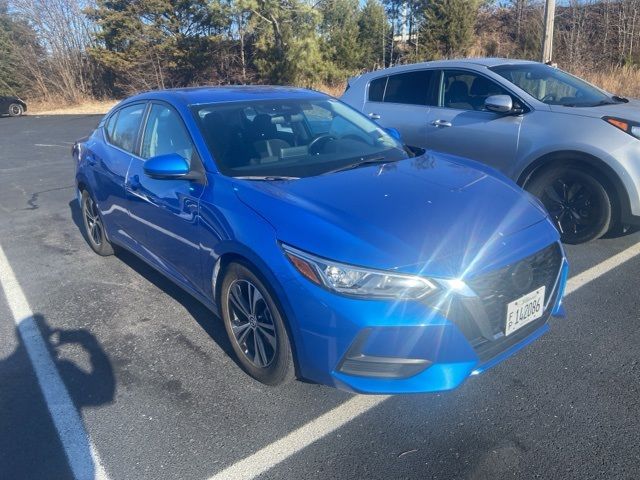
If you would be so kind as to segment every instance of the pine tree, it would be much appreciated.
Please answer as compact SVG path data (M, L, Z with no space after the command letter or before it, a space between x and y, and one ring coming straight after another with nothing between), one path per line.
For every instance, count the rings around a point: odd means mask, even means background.
M473 42L475 24L478 14L479 0L431 0L426 6L424 13L424 21L420 33L422 47L421 51L426 58L456 57L466 55Z
M23 53L27 51L39 51L35 34L26 22L14 19L9 15L6 1L0 0L0 95L15 95L24 96L30 89L33 80L28 72L28 65L25 65Z
M359 27L358 42L361 55L361 66L366 69L373 69L385 66L385 52L388 42L388 37L390 30L385 10L378 0L367 0L362 10L359 21Z
M325 0L321 5L322 22L321 26L322 38L322 52L329 64L334 67L329 79L329 83L342 80L345 76L352 75L360 69L362 53L358 40L360 12L358 0Z
M16 70L18 63L16 58L15 47L11 36L12 26L8 17L5 13L0 12L0 95L13 95L20 87L20 83L17 77Z
M255 52L253 62L261 78L268 83L313 86L322 81L326 75L326 65L320 50L319 38L317 33L321 18L320 12L304 1L300 0L240 0L241 8L251 13L250 28L254 37L254 46Z
M205 0L156 0L152 1L98 0L96 8L88 12L100 28L96 35L99 46L91 50L91 54L104 69L112 91L127 93L134 90L182 86L209 81L212 70L221 66L214 64L215 50L218 45L215 36L226 28L230 22L225 5L221 2L209 2Z

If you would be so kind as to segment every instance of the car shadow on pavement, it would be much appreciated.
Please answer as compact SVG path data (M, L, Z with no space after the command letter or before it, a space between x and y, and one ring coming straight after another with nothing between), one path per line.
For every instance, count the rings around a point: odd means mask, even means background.
M135 255L124 249L118 247L114 247L114 251L117 258L125 263L137 273L182 305L196 321L200 326L216 343L223 351L227 355L239 366L221 319L202 303L146 263Z
M622 228L618 227L611 230L605 234L602 238L607 239L612 239L624 237L628 236L640 231L640 227L636 226L630 226Z
M184 307L200 326L216 343L228 357L241 367L234 353L223 324L222 320L203 304L138 257L124 249L114 246L114 252L117 257L136 272L165 293L169 295ZM73 199L69 203L72 219L84 237L84 229L81 209L77 200Z
M19 329L15 329L17 347L8 357L0 359L0 478L12 479L61 478L73 478L62 443L59 438ZM34 322L46 344L54 364L77 410L81 412L83 407L103 405L112 402L115 395L116 385L111 362L95 337L89 331L82 329L72 330L51 328L43 316L37 314L22 321ZM88 438L84 437L82 445L73 444L74 453L83 458L74 458L74 464L83 466L83 471L89 473L95 469ZM81 359L82 366L69 358ZM32 328L21 330L26 333L33 332Z

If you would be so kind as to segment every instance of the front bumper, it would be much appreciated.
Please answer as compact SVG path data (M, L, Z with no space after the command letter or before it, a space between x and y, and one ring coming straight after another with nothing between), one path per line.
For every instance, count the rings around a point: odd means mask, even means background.
M297 300L291 303L299 328L297 338L298 363L302 377L353 392L387 394L429 392L453 389L470 376L482 373L530 343L548 330L548 317L562 315L561 299L568 274L568 266L560 249L561 269L555 280L553 290L543 317L505 339L487 344L480 345L453 310L437 305L415 301L391 301L354 299L333 294L303 279L290 279L284 289Z

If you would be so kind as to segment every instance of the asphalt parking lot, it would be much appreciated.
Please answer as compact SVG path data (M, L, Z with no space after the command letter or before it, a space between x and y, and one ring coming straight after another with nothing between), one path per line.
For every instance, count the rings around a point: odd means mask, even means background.
M640 264L640 232L568 248L573 278L565 304L568 315L564 320L552 319L550 332L514 357L449 393L390 397L358 396L300 381L276 390L250 380L236 365L221 322L204 307L133 256L122 252L106 259L94 254L79 233L80 216L75 197L70 144L96 126L99 116L21 117L0 119L0 274L4 273L4 295L0 295L0 479L65 479L82 470L88 478L129 479L310 479L315 478L396 479L636 479L640 477L640 301L638 275ZM49 394L69 392L70 414L62 397L43 394L43 383ZM82 435L73 435L73 420L78 413ZM16 281L7 288L8 265ZM41 338L45 340L40 350L32 350ZM71 450L85 459L68 458Z

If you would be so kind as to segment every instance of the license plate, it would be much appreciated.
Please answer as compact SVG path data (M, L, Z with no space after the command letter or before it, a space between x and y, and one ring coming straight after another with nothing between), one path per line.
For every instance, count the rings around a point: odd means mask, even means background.
M507 312L505 328L505 336L507 336L528 324L534 321L542 316L544 312L545 286L543 286L509 303L507 307Z

